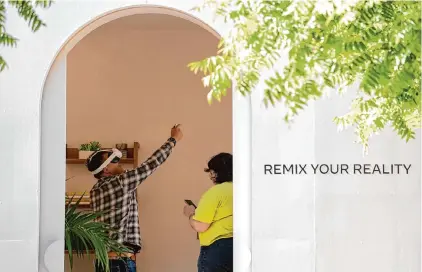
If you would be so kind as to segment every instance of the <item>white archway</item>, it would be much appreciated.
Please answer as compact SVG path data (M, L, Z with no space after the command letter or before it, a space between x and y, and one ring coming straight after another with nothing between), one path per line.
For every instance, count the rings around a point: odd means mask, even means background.
M64 265L63 251L64 247L64 209L63 194L65 190L65 166L66 116L66 56L79 41L94 30L101 26L119 18L137 14L161 14L175 16L191 22L208 31L218 38L220 37L216 30L197 18L187 13L170 7L151 5L137 5L112 10L101 15L85 24L72 34L56 54L53 62L47 74L43 88L43 92L41 112L41 152L40 213L39 271L63 271ZM249 98L243 98L233 90L233 136L234 140L233 151L235 158L235 186L236 194L245 196L236 198L234 203L236 212L235 224L243 227L236 229L235 245L235 262L239 265L242 258L242 266L248 267L250 265L244 260L249 258L250 238L250 229L244 227L251 224L247 216L248 210L241 215L237 212L241 210L237 208L248 205L250 197L250 173L240 171L242 167L250 170L250 150L251 146L250 135L251 116ZM239 266L239 271L246 271ZM237 183L236 180L243 180Z

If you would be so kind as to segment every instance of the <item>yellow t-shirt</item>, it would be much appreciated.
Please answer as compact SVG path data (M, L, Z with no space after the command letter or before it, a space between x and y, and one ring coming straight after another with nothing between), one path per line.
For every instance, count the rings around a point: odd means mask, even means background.
M201 246L207 246L220 239L233 237L233 186L232 182L224 182L224 183L215 185L206 192L203 195L200 200L193 219L200 222L211 224L209 228L205 232L199 233L199 238Z

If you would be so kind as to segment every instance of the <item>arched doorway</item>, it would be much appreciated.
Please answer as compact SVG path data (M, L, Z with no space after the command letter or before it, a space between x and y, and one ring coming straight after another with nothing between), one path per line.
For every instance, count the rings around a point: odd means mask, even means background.
M63 122L66 118L66 96L66 91L68 87L69 73L69 54L82 40L101 28L116 21L135 16L164 16L183 21L213 35L215 40L219 38L218 34L211 28L201 21L188 14L169 8L153 6L140 6L120 9L99 17L82 28L67 42L59 53L50 70L45 84L42 105L42 157L41 182L40 251L40 271L56 271L62 267L64 260L57 254L57 250L63 250L63 242L62 235L56 231L64 228L64 219L62 203L62 195L58 196L56 192L65 192L65 185L60 181L64 180L66 171L65 164L61 158L67 157L63 148L67 140L66 134L69 135L69 131L66 132L66 126ZM46 217L61 219L53 222ZM148 148L145 155L154 150ZM202 91L197 90L195 96ZM46 256L42 256L46 249ZM250 121L244 117L245 122ZM54 130L53 134L47 133ZM204 157L204 163L208 158ZM113 100L112 105L117 103ZM230 143L232 137L230 132ZM242 158L247 159L247 156Z

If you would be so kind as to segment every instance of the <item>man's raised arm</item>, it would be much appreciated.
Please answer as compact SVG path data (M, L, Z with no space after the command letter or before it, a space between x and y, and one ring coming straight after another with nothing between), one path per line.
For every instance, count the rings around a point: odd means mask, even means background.
M123 180L122 178L123 186L127 187L129 191L133 191L161 165L167 160L176 144L182 139L183 135L179 125L175 125L171 130L171 137L158 149L144 162L138 167L132 170L127 171L122 174Z

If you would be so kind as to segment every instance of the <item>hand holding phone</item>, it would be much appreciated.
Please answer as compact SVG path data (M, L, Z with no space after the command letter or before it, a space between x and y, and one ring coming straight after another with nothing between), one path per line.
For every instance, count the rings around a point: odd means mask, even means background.
M190 200L184 200L187 205L194 206L196 208L197 208L195 204Z
M186 204L192 206L196 209L197 208L195 204L190 200L184 200ZM196 237L198 241L199 239L199 235L197 232Z

